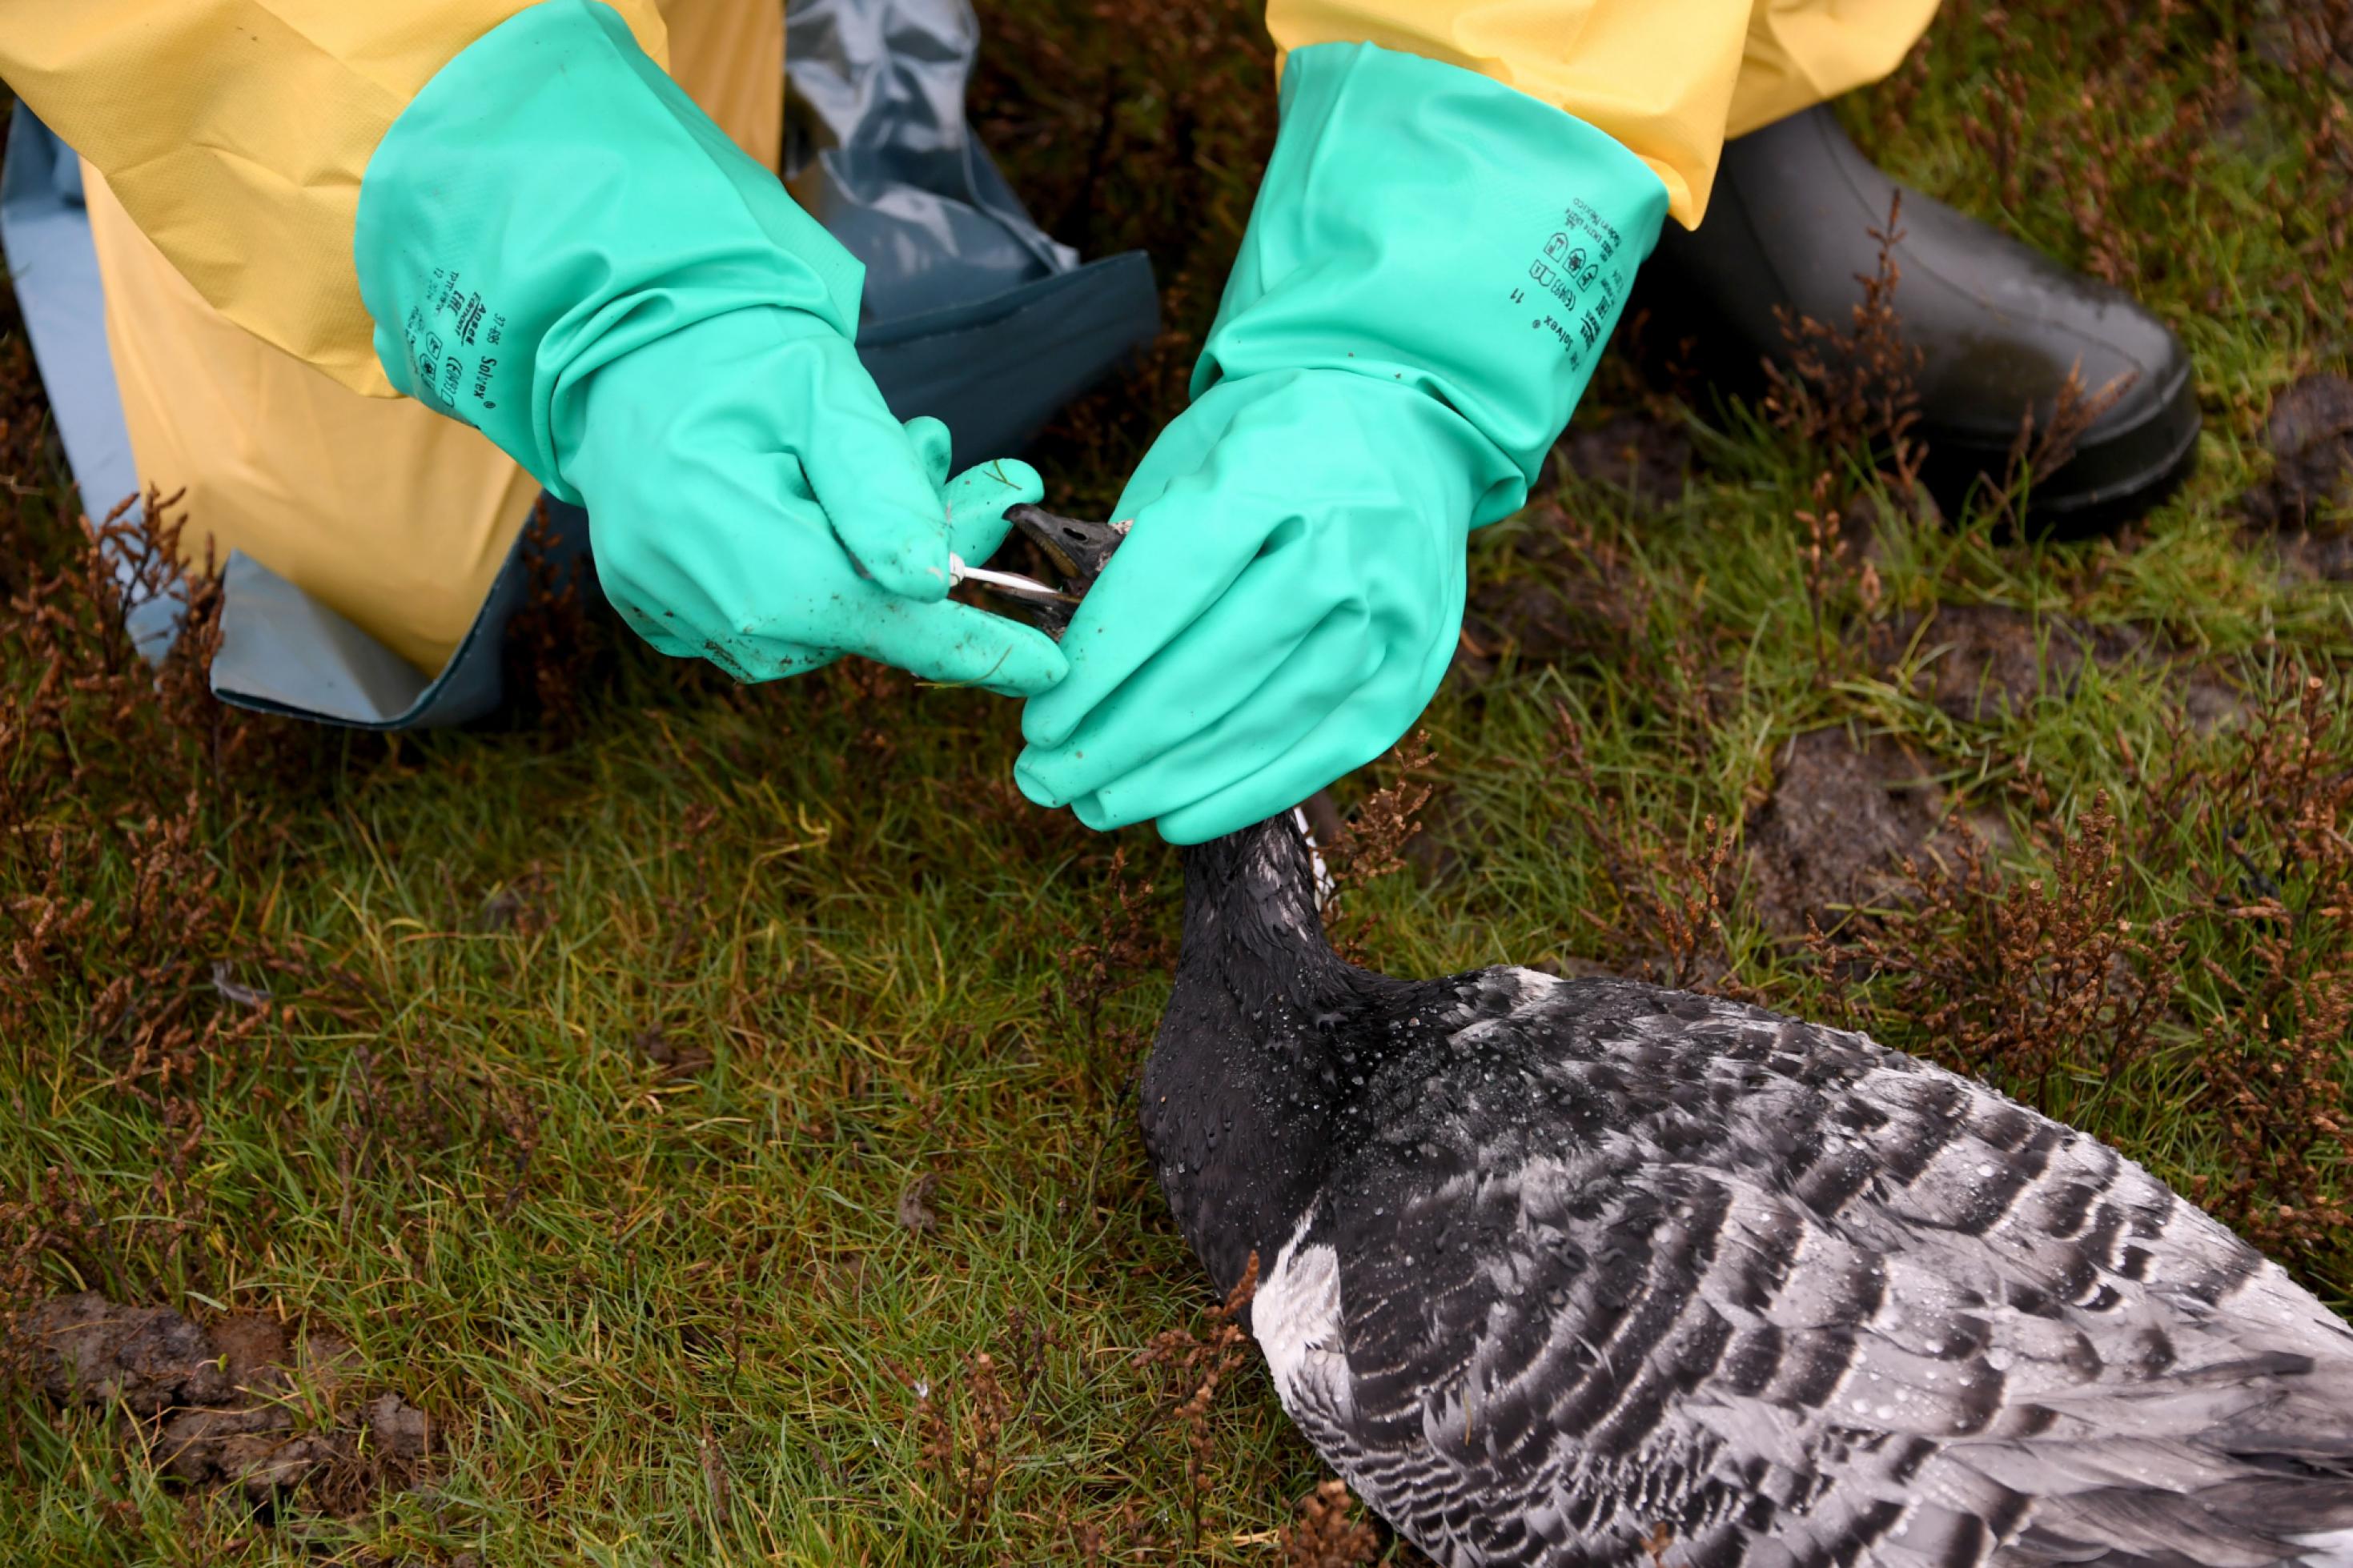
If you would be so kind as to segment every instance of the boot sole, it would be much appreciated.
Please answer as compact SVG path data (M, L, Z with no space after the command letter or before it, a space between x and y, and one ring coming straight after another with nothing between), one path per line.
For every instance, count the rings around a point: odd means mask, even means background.
M2184 364L2165 396L2147 417L2126 428L2105 432L2097 442L2079 447L2070 461L2035 484L2027 500L2024 531L2036 538L2075 539L2107 533L2138 520L2172 495L2196 470L2202 422L2189 366ZM1924 432L1928 456L1923 480L1948 515L1959 512L1979 485L1996 482L2009 462L2009 447L1947 434L1943 439Z

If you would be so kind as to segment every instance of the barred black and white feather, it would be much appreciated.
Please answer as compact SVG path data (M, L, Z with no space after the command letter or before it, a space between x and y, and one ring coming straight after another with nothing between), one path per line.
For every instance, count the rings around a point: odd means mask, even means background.
M1176 987L1145 1078L1145 1138L1176 1219L1222 1289L1261 1259L1250 1321L1288 1412L1365 1501L1440 1563L1650 1568L2104 1564L2116 1568L2273 1568L2353 1563L2353 1332L2278 1268L2116 1151L1978 1084L1850 1034L1694 994L1506 968L1414 984L1346 966L1324 943L1298 832L1283 818L1188 852L1185 942Z

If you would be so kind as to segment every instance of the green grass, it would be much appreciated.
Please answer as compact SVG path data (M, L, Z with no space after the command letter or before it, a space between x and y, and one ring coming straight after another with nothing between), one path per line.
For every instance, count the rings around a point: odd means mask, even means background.
M238 1309L332 1328L357 1347L365 1390L395 1389L432 1414L447 1444L434 1484L347 1520L172 1490L100 1411L57 1412L24 1385L0 1403L0 1536L22 1563L879 1563L1076 1561L1088 1527L1118 1561L1258 1562L1320 1471L1252 1364L1215 1402L1198 1554L1187 1543L1189 1449L1139 1351L1211 1304L1141 1160L1131 1079L1166 987L1166 970L1120 942L1110 859L1123 847L1148 938L1174 931L1176 856L1144 832L1106 839L1028 806L1009 784L1017 715L997 700L849 673L734 690L626 650L588 661L574 725L363 740L254 731L281 762L214 767L203 743L77 706L56 735L9 736L3 899L35 910L47 832L88 834L64 888L96 901L97 924L44 974L10 961L0 1071L0 1257L24 1295L85 1287L207 1318ZM1432 710L1435 855L1351 895L1373 959L1401 973L1509 961L1659 968L1689 958L1710 984L1828 1017L1846 1008L1900 1043L1972 1064L1973 1039L1906 1035L1900 972L1768 932L1737 845L1693 953L1662 952L1655 913L1689 891L1709 820L1736 837L1765 801L1791 734L1839 723L1909 745L1958 810L2008 826L2006 912L2106 794L2122 819L2111 915L2171 924L2186 980L2122 1071L2100 1068L2096 1027L2034 1091L2179 1181L2230 1178L2247 1114L2213 1092L2214 1067L2298 1043L2241 924L2212 913L2231 858L2213 818L2168 814L2150 781L2177 759L2218 780L2248 746L2246 722L2182 732L2186 671L2232 689L2246 711L2324 680L2319 744L2343 768L2353 598L2283 572L2235 517L2277 391L2346 361L2345 247L2320 243L2345 175L2303 150L2327 79L2266 63L2276 44L2220 6L2121 25L2100 5L2017 5L2000 28L1958 0L1913 68L1851 104L1851 121L1891 168L2073 261L2117 266L2191 344L2210 420L2198 478L2124 540L2069 546L1997 543L1983 517L1883 528L1867 584L1852 559L1810 576L1800 512L1826 468L1842 497L1870 490L1856 467L1745 416L1659 403L1613 369L1584 419L1634 410L1684 425L1700 457L1690 489L1661 510L1577 478L1473 542L1478 589L1535 578L1577 605L1630 606L1607 651L1546 661L1504 651L1492 675L1451 682ZM1179 288L1162 358L1071 416L1040 458L1058 500L1101 507L1176 389L1243 216L1271 111L1246 13L1137 3L1116 26L1082 7L992 5L987 122L1015 181L1066 234L1087 211L1090 249L1151 244ZM2133 632L2165 657L2102 664L2013 710L1957 719L1916 690L1879 644L1923 610L1975 603ZM969 1436L976 1352L1009 1392L994 1505L963 1520L923 1441L920 1387ZM70 542L21 366L5 425L19 555L60 562ZM196 786L183 913L129 910L132 867ZM2218 40L2245 77L2222 129L2164 139ZM1946 963L1969 951L1958 926L1895 914L1873 928L1893 951ZM2305 979L2353 970L2342 927L2317 921L2290 967ZM12 706L41 676L21 611L0 647ZM2353 1292L2340 1250L2311 1244L2293 1258L2334 1300ZM1181 73L1150 67L1129 22L1198 45ZM214 961L275 1000L259 1015L213 986ZM1983 89L2037 129L2005 154ZM110 982L149 970L171 994L108 1004ZM142 1058L138 1037L170 1001L184 1033ZM928 1175L933 1225L902 1225L900 1197ZM2070 205L2096 163L2107 190L2090 224ZM2257 803L2243 844L2295 841ZM1107 985L1087 975L1107 946L1136 967ZM2334 1194L2335 1154L2286 1151ZM1563 710L1581 731L1588 769L1564 763ZM1562 526L1581 542L1567 563L1534 547ZM1084 134L1108 97L1117 133Z

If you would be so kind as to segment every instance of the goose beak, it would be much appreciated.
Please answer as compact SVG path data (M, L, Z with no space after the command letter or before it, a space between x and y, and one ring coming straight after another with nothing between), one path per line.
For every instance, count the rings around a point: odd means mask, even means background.
M1089 521L1062 517L1029 503L1008 508L1004 516L1045 554L1064 581L1060 589L1021 574L968 567L952 559L952 571L959 580L968 579L1031 603L1031 623L1058 639L1071 624L1074 608L1128 533L1129 523Z
M1130 522L1098 522L1059 516L1035 505L1022 504L1008 508L1005 515L1023 536L1038 545L1066 580L1065 590L1082 594L1103 570L1129 531Z

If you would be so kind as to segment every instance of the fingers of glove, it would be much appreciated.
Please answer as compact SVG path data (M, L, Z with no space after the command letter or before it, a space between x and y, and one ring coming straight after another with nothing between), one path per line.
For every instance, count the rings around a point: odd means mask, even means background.
M1015 459L1001 459L970 468L947 483L944 492L951 548L967 565L981 565L1001 546L1011 525L1005 513L1014 505L1038 503L1045 494L1042 480L1031 466Z
M1261 560L1219 601L1176 634L1124 684L1093 708L1060 746L1030 745L1021 757L1029 779L1063 801L1093 794L1113 780L1154 765L1156 759L1256 707L1264 689L1278 693L1301 689L1310 669L1324 671L1324 694L1334 700L1352 689L1366 663L1367 616L1353 601L1336 606L1310 584L1300 584L1277 556Z
M1067 673L1067 665L1054 641L1034 629L953 601L923 605L875 592L866 613L835 618L824 643L897 666L928 680L977 686L1005 695L1029 697L1050 689Z
M934 490L944 494L949 479L952 461L952 437L947 426L938 419L928 416L919 416L904 422L903 428L916 452L923 472Z
M1384 753L1411 725L1409 718L1396 732L1380 741L1371 737L1386 731L1374 730L1314 734L1278 763L1239 779L1201 801L1161 815L1155 826L1165 840L1180 846L1202 843L1243 829L1299 804L1324 787Z
M776 679L812 673L837 662L842 656L839 651L788 643L769 646L772 658L772 673L761 679Z
M785 395L808 412L800 437L790 441L810 489L843 548L886 590L928 603L944 598L950 585L946 511L914 437L890 412L849 342L828 335L812 336L784 360L796 384Z
M789 453L773 452L700 473L685 514L658 514L647 497L625 492L590 514L600 586L637 633L667 656L703 658L741 681L764 681L818 669L840 657L829 634L833 617L881 604L904 604L859 574L803 483L797 461Z
M608 575L599 581L607 588L608 600L633 632L659 652L670 657L692 657L696 650L688 639L674 633L668 623L634 606L613 598L614 584Z
M1073 670L1070 679L1024 711L1024 734L1032 744L1062 745L1085 717L1247 574L1254 577L1277 554L1297 557L1301 583L1347 579L1382 542L1373 530L1333 527L1337 520L1366 521L1407 513L1394 472L1399 454L1377 443L1333 388L1282 375L1215 386L1160 433L1132 479L1115 517L1134 520L1128 536L1081 606L1061 642ZM1292 619L1302 630L1319 611Z
M1160 812L1156 826L1166 840L1181 845L1200 843L1252 825L1291 806L1389 750L1421 716L1451 665L1455 641L1448 635L1413 657L1395 657L1345 702L1334 708L1303 737L1253 771L1239 773L1229 783L1189 804ZM1460 618L1441 624L1451 632Z
M839 659L838 651L770 639L722 635L709 638L696 653L743 683L760 683L810 673Z
M780 639L732 635L724 626L713 621L681 620L675 611L651 616L633 606L623 606L621 614L633 631L659 652L670 658L704 658L740 681L763 681L810 672L834 661L839 654Z
M1255 496L1218 497L1205 490L1188 489L1135 515L1128 535L1077 609L1061 642L1072 674L1049 695L1024 709L1024 736L1032 745L1052 750L1068 744L1087 716L1211 608L1227 603L1239 581L1252 566L1267 531L1253 524L1235 527L1232 519L1249 515ZM1282 616L1296 637L1301 616Z
M693 649L744 679L765 679L819 667L846 652L871 657L933 680L976 685L1025 698L1049 689L1068 668L1055 643L1035 629L951 601L924 604L896 595L855 572L810 502L787 500L756 529L738 537L737 547L691 589L681 589L680 597L695 601L696 610L679 614L680 636L701 638Z
M1347 708L1384 666L1383 649L1366 637L1361 617L1335 616L1303 642L1295 653L1220 719L1187 735L1138 768L1117 774L1070 797L1086 802L1081 819L1110 826L1150 820L1208 796L1281 761L1337 709Z

